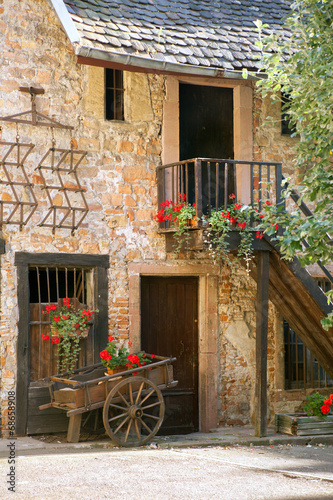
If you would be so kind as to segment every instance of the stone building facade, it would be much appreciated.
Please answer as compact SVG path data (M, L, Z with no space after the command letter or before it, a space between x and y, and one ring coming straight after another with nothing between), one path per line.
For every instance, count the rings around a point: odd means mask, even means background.
M199 282L199 428L204 431L219 425L244 425L253 422L254 409L256 284L241 267L230 271L229 267L214 262L201 251L175 257L166 252L165 239L153 217L158 207L156 166L178 160L177 129L177 87L178 81L233 88L235 99L235 159L282 162L284 174L294 176L292 146L295 139L281 135L279 124L264 124L265 115L280 117L280 107L260 98L252 81L238 79L190 77L130 71L124 71L124 121L105 121L104 82L104 68L79 64L72 46L51 6L45 1L23 0L2 0L0 6L0 34L1 54L0 77L0 107L2 116L13 115L31 108L31 95L20 91L20 86L43 88L45 93L36 97L38 112L72 127L72 131L54 128L2 122L1 141L12 142L34 143L35 147L25 162L25 168L38 200L38 207L27 224L22 226L7 224L2 227L2 237L5 241L5 252L1 258L0 389L2 434L6 436L8 391L15 390L20 369L20 356L17 349L19 330L18 278L16 260L17 253L78 256L107 256L109 263L107 270L108 331L117 333L122 342L132 341L135 348L140 349L140 276L196 276ZM80 183L84 188L89 211L81 226L75 231L38 226L47 212L48 202L37 166L54 139L56 147L67 149L73 136L76 149L88 152L78 169ZM283 389L284 357L282 319L271 303L269 313L268 380L269 388L269 418L286 404L277 401L276 394ZM11 193L5 187L0 196L4 202L10 199ZM62 193L54 199L54 206L63 204ZM290 410L301 401L287 405Z

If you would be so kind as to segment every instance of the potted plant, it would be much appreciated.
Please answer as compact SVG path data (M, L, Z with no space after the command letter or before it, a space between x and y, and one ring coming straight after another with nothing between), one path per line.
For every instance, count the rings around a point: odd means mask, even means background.
M111 335L108 338L108 343L105 349L100 352L100 355L103 366L107 369L107 374L114 374L125 370L143 366L152 363L152 359L154 355L149 356L143 352L139 352L134 354L130 354L126 347L118 347L120 341ZM132 343L128 341L128 346L132 346Z
M333 415L329 415L333 409L333 393L327 398L317 392L306 397L306 400L303 406L305 413L275 414L275 424L276 432L278 432L295 435L309 435L314 434L318 435L323 434L333 434Z
M62 299L63 305L53 304L46 305L46 311L42 311L44 315L48 315L50 322L50 332L46 334L42 333L42 340L47 341L51 340L51 345L58 345L58 352L57 369L61 372L71 372L75 369L81 348L80 344L80 340L88 337L91 324L95 311L89 308L83 309L77 309L68 297Z

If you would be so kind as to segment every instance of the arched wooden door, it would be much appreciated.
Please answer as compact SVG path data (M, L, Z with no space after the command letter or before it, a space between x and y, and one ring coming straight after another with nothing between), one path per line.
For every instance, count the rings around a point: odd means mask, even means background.
M166 407L166 411L163 425L159 434L183 434L198 431L199 420L198 415L198 279L194 277L141 277L141 346L146 352L164 356L173 356L177 358L174 368L174 379L179 381L177 388L163 391Z

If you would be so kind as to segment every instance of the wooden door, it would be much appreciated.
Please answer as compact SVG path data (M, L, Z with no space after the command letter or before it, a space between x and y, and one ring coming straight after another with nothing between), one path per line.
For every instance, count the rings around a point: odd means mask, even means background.
M198 431L198 279L191 277L162 278L158 277L142 277L141 282L141 346L146 352L164 356L173 356L178 359L174 365L174 378L179 381L177 387L163 392L166 405L166 411L164 421L160 434L182 434Z
M232 159L234 155L233 134L233 89L208 86L202 86L186 84L180 84L179 91L180 115L180 160L188 159L196 157L209 158Z
M179 99L180 119L179 128L180 132L179 141L179 160L198 158L234 159L233 126L233 89L208 86L202 86L186 84L179 84ZM211 204L215 209L216 201L215 194L217 186L220 202L224 199L224 188L225 183L224 164L222 164L218 175L213 167L208 175L207 163L203 162L202 167L202 206L205 214L208 208L208 200L211 199ZM191 203L195 202L194 191L195 182L192 170L189 174L188 185L189 194L187 200ZM228 194L234 193L234 167L228 167ZM210 188L210 197L207 195Z

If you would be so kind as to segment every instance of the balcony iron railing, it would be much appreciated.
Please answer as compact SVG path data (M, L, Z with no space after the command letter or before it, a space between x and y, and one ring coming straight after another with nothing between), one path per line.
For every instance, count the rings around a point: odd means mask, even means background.
M260 211L262 207L263 199L268 199L275 203L281 203L282 163L242 161L206 158L195 158L157 167L158 191L158 197L159 205L166 200L178 201L179 193L185 194L187 202L196 204L196 214L200 221L203 215L210 215L213 209L226 208L231 194L235 194L235 199L253 206L255 202ZM162 227L167 227L167 223L162 223Z
M196 215L201 226L203 215L210 215L212 210L227 209L230 194L235 194L235 200L240 201L252 206L256 204L256 208L261 211L265 199L284 207L284 199L281 195L282 189L282 182L286 180L282 174L282 164L273 162L240 161L227 159L199 158L194 158L157 167L158 199L159 205L166 200L177 202L179 193L185 194L187 203L196 203ZM291 190L290 199L294 202L305 217L312 217L312 213L295 190ZM318 260L319 266L332 284L333 277L326 267ZM162 230L169 228L169 221L159 223ZM308 246L307 240L303 239L304 246ZM284 182L284 189L288 186L288 182Z

